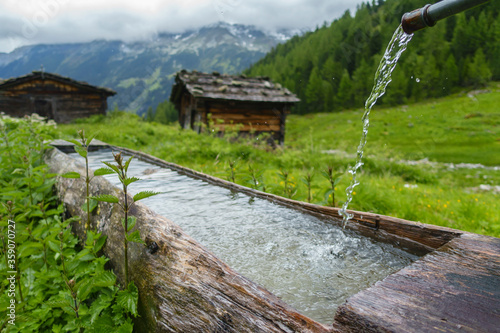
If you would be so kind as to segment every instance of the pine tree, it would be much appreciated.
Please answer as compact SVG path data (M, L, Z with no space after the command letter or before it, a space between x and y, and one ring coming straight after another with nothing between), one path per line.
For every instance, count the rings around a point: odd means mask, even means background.
M352 107L352 81L348 72L345 68L339 85L339 89L337 95L337 100L339 104L343 109Z
M466 79L467 84L477 88L485 86L492 76L491 72L486 61L484 53L481 47L476 52L471 63L467 64Z

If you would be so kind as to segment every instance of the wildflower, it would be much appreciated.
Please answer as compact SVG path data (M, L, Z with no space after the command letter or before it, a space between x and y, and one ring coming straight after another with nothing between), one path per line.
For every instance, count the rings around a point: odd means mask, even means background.
M459 199L456 201L459 203L462 201Z
M431 205L429 204L426 206L429 208L431 208Z
M354 195L356 195L356 192L354 191L351 193Z
M446 208L448 207L447 204L444 204L443 207Z
M475 201L478 202L478 198L475 198Z
M451 213L452 214L454 214L453 210Z

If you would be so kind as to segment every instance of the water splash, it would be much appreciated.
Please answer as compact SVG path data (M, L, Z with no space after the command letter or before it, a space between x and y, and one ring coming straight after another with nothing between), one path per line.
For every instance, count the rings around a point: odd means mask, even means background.
M378 99L385 93L387 85L392 81L391 75L400 57L405 50L413 35L409 35L404 32L400 25L396 30L388 46L376 72L372 91L365 103L365 111L362 118L363 124L363 133L357 151L357 157L356 164L347 171L352 175L352 180L350 185L346 190L347 198L339 212L343 216L342 227L344 228L347 223L354 215L347 212L347 207L352 200L354 188L360 183L357 180L357 171L363 164L362 160L363 156L364 148L366 144L369 125L369 115L372 108Z

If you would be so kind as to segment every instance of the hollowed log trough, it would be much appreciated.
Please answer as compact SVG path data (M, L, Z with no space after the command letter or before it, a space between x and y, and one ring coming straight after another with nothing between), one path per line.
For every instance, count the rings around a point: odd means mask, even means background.
M321 324L301 314L265 289L236 272L189 236L177 225L139 202L133 205L130 213L139 219L136 225L147 245L129 243L129 273L139 290L139 317L135 321L136 332L372 332L500 332L500 239L363 212L351 211L355 218L346 226L379 241L391 243L423 257L412 264L353 296L338 308L331 325ZM182 167L140 152L118 147L111 147L117 151L121 151L147 161L208 182L319 216L333 224L339 224L341 219L337 208L324 207L300 202L254 190ZM118 205L100 203L92 218L93 226L108 237L103 250L119 279L123 282L123 232L121 221L123 215ZM85 216L81 208L86 196L83 179L60 178L57 184L58 193L69 214ZM85 173L83 164L55 148L46 153L46 160L52 171L61 174L71 171ZM101 177L95 177L91 184L91 194L113 194L123 198L123 192ZM82 224L75 223L74 229L81 238L84 233ZM69 148L66 144L59 142L52 145L62 148Z

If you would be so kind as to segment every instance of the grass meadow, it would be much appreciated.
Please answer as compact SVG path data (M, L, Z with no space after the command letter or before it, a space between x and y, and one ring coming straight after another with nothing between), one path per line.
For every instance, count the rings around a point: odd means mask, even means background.
M500 185L500 84L494 82L487 91L465 92L452 96L411 105L383 108L375 107L370 116L370 126L363 165L350 209L371 212L493 236L500 237L500 194L493 190ZM58 127L60 138L76 137L77 130L84 129L89 134L99 132L97 138L108 143L142 151L168 161L247 186L299 200L331 206L333 197L338 208L346 198L345 191L351 180L347 171L352 164L361 135L363 109L337 113L290 115L287 121L285 146L273 149L264 144L265 138L235 139L237 133L215 133L207 131L201 134L179 128L178 124L166 125L147 122L135 115L123 112L112 112L105 116L94 117ZM329 167L337 181L332 191L330 180L324 175ZM461 167L460 163L483 164L480 168Z

